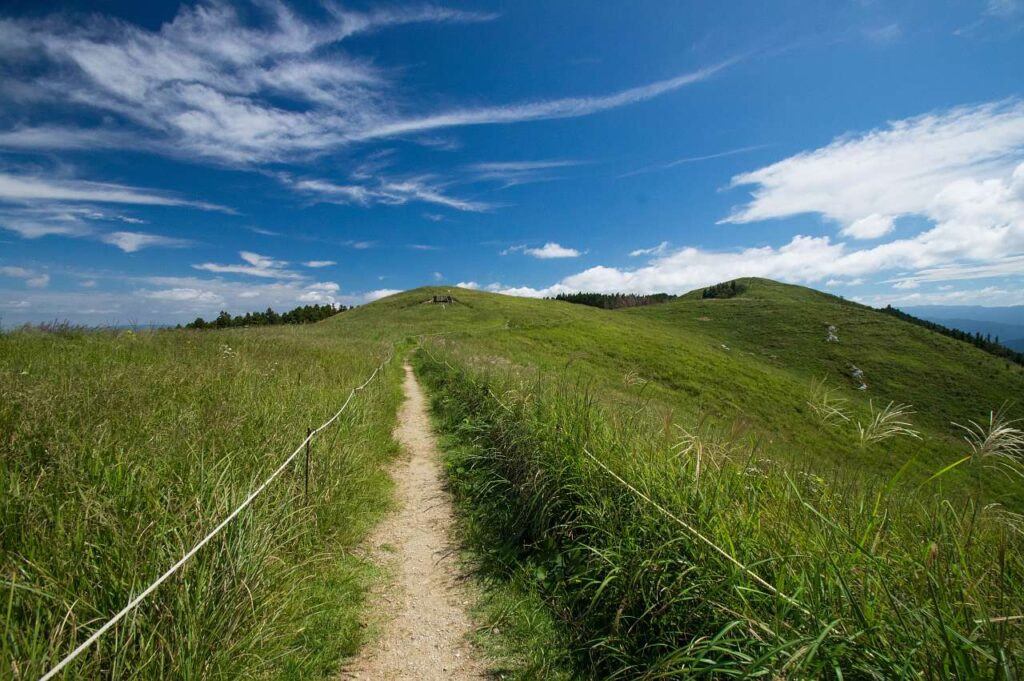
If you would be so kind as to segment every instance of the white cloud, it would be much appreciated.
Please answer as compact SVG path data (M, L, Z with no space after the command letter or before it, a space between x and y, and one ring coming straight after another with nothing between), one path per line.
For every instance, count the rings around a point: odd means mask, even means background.
M313 260L302 263L305 266L311 268L320 268L332 266L337 264L336 261L326 260Z
M498 182L505 188L519 185L553 180L560 178L553 171L580 165L583 161L556 159L554 160L481 162L467 165L466 169L470 174L470 180L476 182Z
M920 215L937 220L950 202L941 197L962 181L979 183L1008 178L1024 156L1024 102L1014 101L959 108L890 123L888 127L863 134L840 137L827 146L811 152L805 152L763 168L733 177L732 187L754 185L752 201L729 216L724 222L744 223L816 212L846 227L872 215L891 216Z
M70 180L49 179L31 176L18 176L8 173L0 172L0 200L22 203L28 203L46 200L51 201L83 201L103 203L116 203L165 206L185 206L209 210L232 212L225 207L203 202L190 201L169 196L151 190L115 184Z
M186 322L200 316L210 319L223 309L238 314L270 307L282 311L311 302L350 305L362 304L399 291L389 289L341 294L340 286L333 282L308 282L284 280L258 282L195 277L144 277L122 279L130 287L127 293L100 289L56 291L22 289L18 291L0 290L0 298L14 302L0 303L5 310L3 321L5 325L56 319L71 319L82 323L101 324Z
M575 249L562 246L554 242L547 242L542 247L536 248L527 248L523 249L524 253L533 257L541 259L574 258L580 256L581 252Z
M477 282L473 281L465 281L463 282L459 282L454 286L458 288L463 288L467 289L476 290L480 288L480 286Z
M154 300L180 302L187 302L214 305L219 305L223 304L224 300L221 296L211 291L195 288L171 288L139 292L140 296Z
M877 44L888 44L896 42L901 38L903 34L901 26L897 23L890 23L874 28L865 30L864 35L868 40Z
M729 216L725 222L751 222L815 212L839 224L841 234L861 239L879 239L892 231L895 220L903 216L924 218L927 225L916 234L858 250L825 237L796 236L785 246L721 254L686 248L653 262L650 267L629 271L597 267L561 282L630 290L679 290L737 276L764 276L807 283L838 277L857 277L903 269L902 280L960 279L1024 274L1024 138L1024 103L1014 101L959 108L891 123L886 128L859 135L846 135L823 147L733 178L733 186L755 185L752 200Z
M363 302L372 302L401 292L400 289L386 289L379 289L370 291L362 295Z
M337 283L331 282L318 282L305 287L305 292L298 297L298 301L306 303L333 304L337 302L336 296L340 291L340 287Z
M484 212L494 207L493 204L454 197L445 192L445 187L428 176L397 180L381 177L364 184L353 183L341 184L319 179L294 179L286 174L279 177L287 186L320 202L348 205L353 204L362 206L385 205L403 205L413 201L434 204L462 211L475 212Z
M572 97L527 103L456 110L432 115L383 122L356 133L356 139L368 139L393 136L459 126L511 123L583 116L647 100L677 89L706 80L737 61L730 60L712 66L664 80L620 91L609 95L588 97Z
M401 24L488 21L496 15L427 6L355 12L328 5L329 20L313 21L276 0L267 0L239 8L216 0L195 6L183 6L176 17L155 30L96 16L6 19L0 27L0 54L10 63L32 64L31 77L7 80L2 90L39 103L69 102L117 117L117 121L91 132L57 126L51 121L18 128L0 137L0 145L22 148L134 147L176 155L201 156L232 164L271 162L332 150L360 140L412 135L458 126L506 123L586 115L643 101L709 78L731 62L601 96L561 98L506 105L460 108L421 116L413 104L395 94L401 91L391 79L399 71L378 68L367 60L351 58L338 48L350 36ZM287 109L277 104L283 95L291 102Z
M669 241L662 241L657 246L643 249L638 249L631 251L629 255L633 257L648 255L661 256L669 249Z
M1024 289L1017 287L1008 288L997 286L988 286L982 288L957 290L947 287L938 287L937 291L873 295L856 297L852 300L877 307L888 305L904 306L917 305L942 305L946 304L959 305L1007 306L1024 304Z
M191 265L194 269L224 274L241 274L263 278L282 279L303 279L302 275L286 269L288 263L284 261L279 261L267 256L248 251L240 251L239 255L245 264L228 264L204 263Z
M858 239L875 239L885 235L894 229L894 218L890 216L874 213L863 218L861 218L846 226L841 231L842 234Z
M133 253L147 247L168 247L172 248L185 247L192 243L186 240L139 232L120 231L103 234L99 239L117 247L127 253Z
M444 277L444 275L440 272L436 271L432 273L432 276L435 281L441 281Z
M670 169L678 166L707 160L711 160L746 153L765 148L769 145L760 144L758 145L751 145L705 155L692 156L681 158L665 163L645 167L624 173L618 176L622 178L655 172Z
M50 278L49 274L41 273L31 269L15 266L0 266L0 276L23 280L28 287L35 288L44 288L49 285Z

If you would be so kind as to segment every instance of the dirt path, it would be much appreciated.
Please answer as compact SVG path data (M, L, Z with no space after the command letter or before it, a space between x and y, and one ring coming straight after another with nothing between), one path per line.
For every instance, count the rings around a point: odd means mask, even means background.
M401 509L382 522L369 540L376 560L392 569L395 583L374 597L374 609L384 622L382 636L357 658L348 664L341 678L382 680L485 679L485 667L465 638L471 624L465 609L469 597L459 580L450 537L454 521L451 502L443 487L438 448L431 427L425 398L410 366L406 363L404 389L406 399L400 411L395 436L410 455L393 470Z

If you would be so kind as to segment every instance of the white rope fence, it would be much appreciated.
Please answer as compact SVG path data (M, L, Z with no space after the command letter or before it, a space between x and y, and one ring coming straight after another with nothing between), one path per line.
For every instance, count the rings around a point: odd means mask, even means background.
M316 435L331 425L346 409L355 396L365 388L391 359L391 355L377 366L366 381L352 390L339 410L319 427L311 431L307 436L273 473L261 484L230 514L173 565L133 599L129 603L46 673L38 681L47 681L53 678L80 654L94 643L106 632L135 608L149 595L178 570L215 536L235 518L286 469L312 439Z
M804 605L792 597L779 590L755 572L712 541L688 523L662 506L621 477L584 447L581 451L615 480L635 495L678 524L692 535L722 556L753 580L770 592L819 622L824 627L824 623ZM420 346L435 364L443 363L453 371L460 371L446 360L438 360L421 341ZM500 399L488 386L484 386L493 399L508 412L514 411Z

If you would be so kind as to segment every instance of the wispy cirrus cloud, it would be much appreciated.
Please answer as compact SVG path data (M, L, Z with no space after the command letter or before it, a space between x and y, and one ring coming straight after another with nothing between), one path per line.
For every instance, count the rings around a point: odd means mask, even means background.
M671 78L601 96L570 97L507 105L461 109L420 117L415 117L383 122L354 133L353 138L361 140L391 137L445 128L484 125L503 124L584 116L648 100L669 92L706 80L739 60L732 59L717 64Z
M30 204L41 201L60 201L129 204L149 206L182 206L222 212L234 212L230 208L210 203L179 198L154 190L123 185L75 180L47 178L28 175L16 175L6 172L0 172L0 201Z
M15 233L25 239L37 239L49 236L94 239L114 246L129 253L152 247L182 248L192 245L192 241L144 232L124 230L107 231L96 225L113 222L134 225L146 224L145 220L126 215L105 213L91 206L83 205L68 205L60 202L34 201L28 204L5 207L0 206L0 229Z
M697 162L727 157L747 153L765 148L769 146L765 144L740 147L710 154L685 157L659 164L648 166L621 174L619 177L622 178L666 170L676 167Z
M299 179L283 174L278 177L292 189L318 202L365 206L380 205L402 205L412 202L427 203L465 212L483 212L494 208L495 204L452 196L446 192L446 185L429 176L411 177L400 179L377 178L370 183L338 183L320 179Z
M25 104L71 104L115 116L114 124L88 131L56 124L51 120L34 120L0 133L0 146L23 149L90 148L137 148L237 165L281 161L320 153L362 141L409 135L427 144L433 132L462 126L503 124L582 116L641 102L710 78L735 60L605 95L557 98L520 103L458 108L425 115L415 114L397 94L391 73L341 51L340 46L353 35L413 23L460 23L490 21L497 15L431 6L414 6L355 13L329 4L319 18L298 13L280 1L265 0L243 10L223 1L183 7L175 18L155 30L96 16L55 15L41 19L8 19L0 22L0 59L14 65L32 65L31 77L11 77L3 88L10 100ZM289 100L287 108L278 102L283 97Z
M104 233L99 237L101 241L113 245L127 253L133 253L146 248L153 247L178 248L190 246L192 242L188 240L141 232L123 231Z
M248 251L239 251L239 257L244 262L232 264L202 263L191 265L195 269L220 274L240 274L254 277L286 280L290 279L294 280L303 279L303 275L288 269L289 262L275 259L271 257Z
M648 248L637 249L630 252L630 257L636 257L648 255L649 256L663 256L669 249L669 241L662 241L656 246Z
M584 164L584 161L565 159L554 159L552 160L481 162L468 165L465 169L469 175L469 180L475 182L498 182L505 188L524 184L561 179L555 171Z

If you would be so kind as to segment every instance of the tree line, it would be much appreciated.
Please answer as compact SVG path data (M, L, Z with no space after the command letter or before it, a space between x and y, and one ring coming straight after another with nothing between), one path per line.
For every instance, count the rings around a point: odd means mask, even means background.
M997 357L1005 359L1024 366L1024 352L1017 351L1000 343L997 335L994 339L991 334L971 333L948 327L916 317L888 304L881 312L958 340L969 343L982 350Z
M343 305L321 304L315 304L297 307L284 313L278 313L269 307L263 312L250 312L243 315L232 315L226 311L222 311L214 320L206 321L201 316L183 327L189 329L216 329L254 326L313 323L322 320L349 309Z
M706 288L702 291L702 298L707 299L720 299L731 298L743 293L746 289L745 285L733 279L732 281L722 282Z
M647 295L616 293L612 294L590 293L577 293L567 294L563 293L555 296L555 300L584 305L610 310L614 309L629 308L668 302L678 296L665 293L659 293Z

